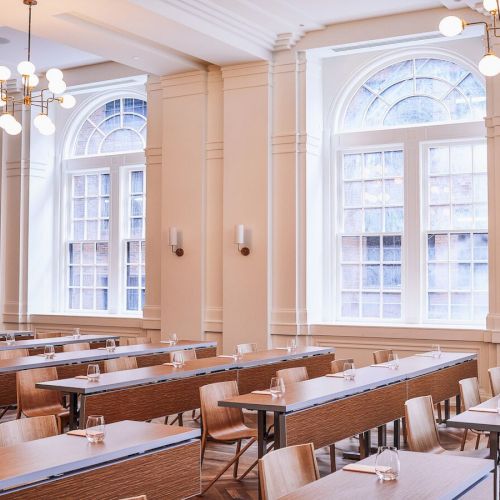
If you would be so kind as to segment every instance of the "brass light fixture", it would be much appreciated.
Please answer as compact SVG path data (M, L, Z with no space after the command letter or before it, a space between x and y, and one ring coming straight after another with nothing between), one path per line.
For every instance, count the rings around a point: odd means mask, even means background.
M483 7L491 16L492 20L489 24L483 21L479 22L468 22L456 16L448 16L442 19L439 25L439 30L444 36L451 37L458 35L468 26L477 25L483 25L485 33L486 45L486 53L479 62L478 68L481 73L486 76L495 76L500 73L500 58L496 56L491 47L490 39L490 35L496 37L500 37L497 33L500 28L497 24L500 19L500 9L499 0L483 0Z
M7 89L7 82L11 76L11 70L5 66L0 66L0 128L10 135L18 135L22 130L22 125L15 117L15 112L24 106L29 107L35 106L40 108L40 112L34 119L33 123L42 135L52 135L55 131L55 126L48 115L49 107L52 103L57 102L64 108L69 109L75 106L76 100L72 95L64 94L66 87L62 71L56 68L49 69L45 76L48 81L48 88L36 90L39 83L39 77L35 74L36 69L31 60L31 11L33 6L37 4L37 0L23 0L23 4L29 6L28 29L28 47L27 60L21 62L16 66L22 80L22 95L14 94Z

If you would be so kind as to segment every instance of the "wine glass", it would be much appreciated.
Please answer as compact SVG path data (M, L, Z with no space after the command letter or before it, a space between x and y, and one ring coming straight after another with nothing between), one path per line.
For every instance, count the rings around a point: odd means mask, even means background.
M274 377L271 379L270 390L270 391L273 396L274 397L278 397L282 396L285 392L285 384L283 378L279 377Z
M116 344L114 339L107 339L106 342L106 350L109 352L114 352L116 347Z
M287 348L288 352L292 352L296 350L297 346L296 339L294 338L287 340Z
M172 356L172 363L175 368L178 368L183 366L184 364L184 356L182 352L174 352Z
M178 337L176 333L172 333L170 337L171 345L176 345L178 342Z
M98 364L89 364L87 370L87 379L92 382L96 382L99 380L100 374L100 368Z
M80 338L80 330L79 328L75 328L74 330L73 328L73 338L78 339Z
M391 353L388 357L388 364L391 369L396 370L399 368L399 358L397 354L395 353Z
M240 345L236 345L234 351L233 357L235 361L237 361L241 359L242 355L242 350Z
M442 353L441 354L441 349L439 344L433 344L431 348L431 353L433 358L440 358Z
M55 354L55 349L53 345L46 345L44 349L44 354L46 359L50 359L54 358Z
M6 333L6 341L7 345L11 345L15 344L16 339L15 338L15 334L13 333Z
M87 438L89 442L94 444L104 441L105 435L105 425L104 416L100 415L92 415L88 417L86 427L85 433Z
M380 446L376 457L375 470L376 475L383 481L395 480L399 476L400 470L400 462L397 448L388 446Z
M343 373L344 379L348 381L353 381L355 378L355 367L354 363L349 362L345 362L344 364Z

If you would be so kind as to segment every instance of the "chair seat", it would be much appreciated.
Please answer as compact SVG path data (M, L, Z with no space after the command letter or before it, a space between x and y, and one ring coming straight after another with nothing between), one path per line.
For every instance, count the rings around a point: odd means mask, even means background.
M53 405L51 406L41 407L30 409L23 410L23 413L28 417L42 416L49 415L54 415L60 418L64 418L69 416L69 411L61 405Z
M240 425L242 426L232 427L228 429L212 430L210 435L214 440L223 441L232 441L241 439L252 438L257 438L257 430L248 427L244 425Z

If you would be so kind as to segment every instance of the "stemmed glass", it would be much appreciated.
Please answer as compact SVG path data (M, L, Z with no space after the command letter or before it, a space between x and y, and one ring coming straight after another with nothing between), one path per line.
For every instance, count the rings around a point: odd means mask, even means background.
M15 344L16 339L15 338L15 334L13 333L7 333L6 336L6 341L7 345L11 345Z
M297 347L297 343L295 338L294 338L287 340L287 348L288 352L293 352L295 351Z
M78 339L80 338L80 330L79 328L75 328L73 331L73 338Z
M431 353L433 358L440 358L442 353L441 354L441 349L439 344L433 344L431 348Z
M184 357L182 352L174 352L172 356L172 363L175 368L178 368L183 366L184 364Z
M389 354L388 359L388 364L391 369L396 370L399 368L399 358L397 354L395 353L391 353L393 354Z
M50 359L54 358L55 354L55 349L53 345L46 345L44 349L44 354L46 359Z
M85 433L87 438L89 442L94 444L104 441L105 435L105 425L104 416L100 415L92 415L88 417L86 427Z
M270 390L270 391L273 396L274 397L278 397L282 396L285 392L285 384L283 378L279 377L274 377L271 379Z
M345 362L344 364L343 373L344 379L348 381L353 381L355 378L355 367L354 363L349 362Z
M400 472L400 462L397 447L382 446L378 448L375 465L375 474L383 481L396 480Z
M242 355L242 350L240 345L236 345L235 348L233 356L234 360L237 361L241 359Z
M178 342L178 337L176 333L172 333L170 337L171 345L176 345Z
M92 382L96 382L99 380L100 374L100 368L98 364L89 364L87 370L87 379Z
M106 342L106 350L109 352L114 352L116 347L116 344L114 339L107 339Z

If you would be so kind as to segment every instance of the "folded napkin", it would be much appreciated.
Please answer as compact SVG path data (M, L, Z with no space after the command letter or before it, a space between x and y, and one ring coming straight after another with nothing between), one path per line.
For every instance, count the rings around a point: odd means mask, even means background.
M469 411L485 412L490 413L499 413L498 410L499 409L493 408L482 407L476 406L477 407L473 407L469 408Z
M172 341L166 340L162 340L164 341L160 341L160 343L164 343L169 345L173 345Z
M69 431L65 434L69 435L74 436L86 437L86 431L82 429L77 429Z
M324 376L331 377L340 378L344 378L344 374L341 372L339 373L331 374L327 374Z
M272 349L277 350L291 350L290 348L286 347L275 347Z
M252 391L252 394L269 395L273 395L270 390L254 390L256 391Z
M74 377L76 378L74 379L83 379L87 380L89 378L85 375L79 375Z
M169 362L165 363L163 363L163 365L168 366L175 366L173 363Z
M107 350L107 348L105 347L99 347L96 349L101 350Z
M43 353L39 353L41 354L37 354L35 355L45 357L47 356ZM51 359L53 359L52 357Z
M368 465L356 463L352 464L349 464L343 467L343 470L348 471L367 473L375 474L376 473L374 465ZM390 470L390 466L386 466L382 467L382 466L378 469L384 472Z
M221 358L229 358L234 359L234 356L230 355L219 355L216 357Z
M415 355L415 356L422 357L432 358L439 359L431 354L418 353L416 354Z
M388 364L384 363L381 363L377 364L373 364L369 366L374 367L379 367L386 368L390 368L392 367Z

